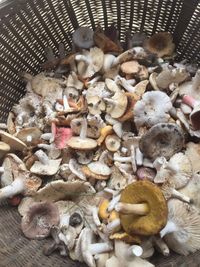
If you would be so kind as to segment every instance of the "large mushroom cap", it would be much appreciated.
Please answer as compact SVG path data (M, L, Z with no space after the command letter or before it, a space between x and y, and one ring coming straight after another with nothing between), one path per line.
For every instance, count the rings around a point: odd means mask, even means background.
M35 161L35 162L31 168L30 170L31 172L32 173L40 175L45 175L52 176L56 174L59 169L59 167L61 163L62 159L58 159L54 160L49 159L48 163L47 164L43 164L43 163L39 161Z
M46 202L42 202L40 203L36 203L31 206L26 214L22 219L21 226L21 228L25 236L30 239L42 239L46 237L50 234L50 230L52 226L60 224L59 223L59 214L58 209L55 204Z
M31 143L35 141L39 141L38 140L42 134L42 133L39 128L35 127L31 127L29 128L25 128L19 131L16 135L16 137L22 141L23 142L27 144L28 143ZM28 138L30 137L31 139L31 141L29 142Z
M11 150L17 151L16 150L22 151L27 147L26 144L19 139L15 137L8 133L1 130L0 131L0 135L1 141L2 141L6 143L10 146Z
M139 147L142 153L147 157L155 160L158 156L163 156L168 159L183 148L184 142L184 137L180 127L177 125L173 123L158 123L148 130L142 137L139 143Z
M165 225L167 221L167 206L166 201L162 192L159 187L152 183L148 181L138 181L129 185L122 191L121 196L120 202L125 203L138 204L143 203L147 203L149 207L149 212L145 215L141 216L141 215L130 214L124 215L126 214L120 214L121 225L126 232L131 235L137 234L146 235L152 235L158 233Z
M77 150L91 150L97 147L97 141L90 138L89 138L72 137L68 140L67 145L70 147Z

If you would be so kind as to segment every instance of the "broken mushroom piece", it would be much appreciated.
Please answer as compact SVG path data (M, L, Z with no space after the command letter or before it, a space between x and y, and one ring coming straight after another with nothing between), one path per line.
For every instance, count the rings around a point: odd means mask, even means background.
M175 48L175 44L173 43L173 39L171 34L167 32L160 32L151 36L151 37L144 41L144 47L150 52L157 55L159 57L167 56L171 56L173 53Z
M77 150L91 150L97 147L97 141L86 137L87 131L87 121L85 117L82 121L82 125L80 135L79 137L75 137L75 136L72 137L68 140L67 145L71 148Z
M160 233L161 237L164 237L164 240L169 247L171 249L177 253L183 255L187 255L190 253L194 252L199 249L200 245L200 219L199 210L195 207L176 199L172 199L168 201L168 211L169 209L168 221L165 227Z
M26 144L19 139L8 133L1 130L0 131L0 137L1 141L9 145L11 150L14 151L22 151L27 148Z
M115 206L116 211L120 212L120 218L121 224L123 228L127 233L131 235L138 234L146 236L156 234L164 227L167 221L167 206L166 201L159 187L148 181L138 181L129 185L122 191L121 196L120 202Z
M148 130L141 138L139 143L139 147L142 153L147 157L151 159L155 159L160 156L164 156L167 160L168 159L183 148L184 144L184 137L182 131L182 130L177 124L171 123L158 123Z
M143 94L142 99L138 101L137 102L134 107L134 121L138 129L143 126L151 127L159 123L164 123L168 122L170 117L169 112L172 108L172 104L170 99L166 93L158 91L151 91Z
M56 174L58 172L60 164L61 164L62 159L57 159L55 160L49 159L45 152L42 151L44 150L38 150L35 154L37 157L39 161L35 161L31 168L30 167L30 172L33 173L40 175L45 175L52 176Z
M29 209L26 214L26 215L23 216L21 223L21 228L23 233L27 238L32 239L43 239L50 235L50 231L52 226L55 226L59 224L59 213L57 208L55 204L46 202L43 202L39 203L35 203L29 207Z

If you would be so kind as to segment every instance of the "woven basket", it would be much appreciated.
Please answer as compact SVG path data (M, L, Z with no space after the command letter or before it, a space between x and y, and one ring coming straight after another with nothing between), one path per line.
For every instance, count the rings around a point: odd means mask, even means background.
M12 107L24 94L24 86L20 80L18 73L23 70L32 73L38 73L40 70L40 65L44 60L44 47L51 46L56 54L58 51L58 45L60 42L64 43L67 50L70 50L71 44L71 33L79 26L88 26L94 28L99 24L105 29L114 22L118 28L120 33L120 40L124 42L124 33L130 28L132 32L139 31L143 31L150 35L158 31L168 31L172 33L177 47L177 59L188 59L189 61L196 62L200 61L200 0L129 0L55 0L0 0L0 122L5 122L9 111ZM20 218L16 209L10 207L5 203L0 205L0 267L40 267L45 266L51 267L82 266L86 266L55 254L49 257L43 256L42 251L42 247L45 241L31 241L26 239L22 234L20 230ZM188 266L195 267L200 266L200 253L198 252L187 257L180 256L172 253L171 257L165 258L159 255L155 255L151 261L157 266L167 267L184 267Z

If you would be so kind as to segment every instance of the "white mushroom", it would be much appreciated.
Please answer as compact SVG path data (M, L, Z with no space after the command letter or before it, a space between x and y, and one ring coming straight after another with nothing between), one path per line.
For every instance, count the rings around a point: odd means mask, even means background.
M172 107L172 104L170 98L164 92L156 91L151 91L143 94L142 99L138 101L137 102L134 107L134 121L138 129L142 126L145 126L150 127L158 123L163 122L168 122L168 121L170 117L168 113Z

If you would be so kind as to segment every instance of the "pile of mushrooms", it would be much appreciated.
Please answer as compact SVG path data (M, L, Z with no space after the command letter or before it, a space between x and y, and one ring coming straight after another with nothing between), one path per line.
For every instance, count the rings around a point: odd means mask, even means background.
M89 267L118 266L128 267L153 266L150 259L156 250L166 256L170 255L170 249L180 254L185 255L200 249L200 217L199 213L200 203L198 189L200 185L200 69L185 62L175 62L174 57L174 44L171 34L163 32L148 38L143 33L127 34L127 42L122 46L118 39L118 33L113 25L105 31L99 27L94 31L86 27L80 27L73 34L73 50L66 55L63 44L59 44L59 57L54 56L52 49L47 49L47 61L42 64L43 71L35 76L27 73L21 74L26 82L26 94L13 108L9 114L6 124L1 124L0 137L1 177L0 200L7 199L10 204L17 206L22 219L21 228L24 235L30 239L42 239L51 236L51 243L46 244L43 251L46 256L57 250L61 255L86 263Z

